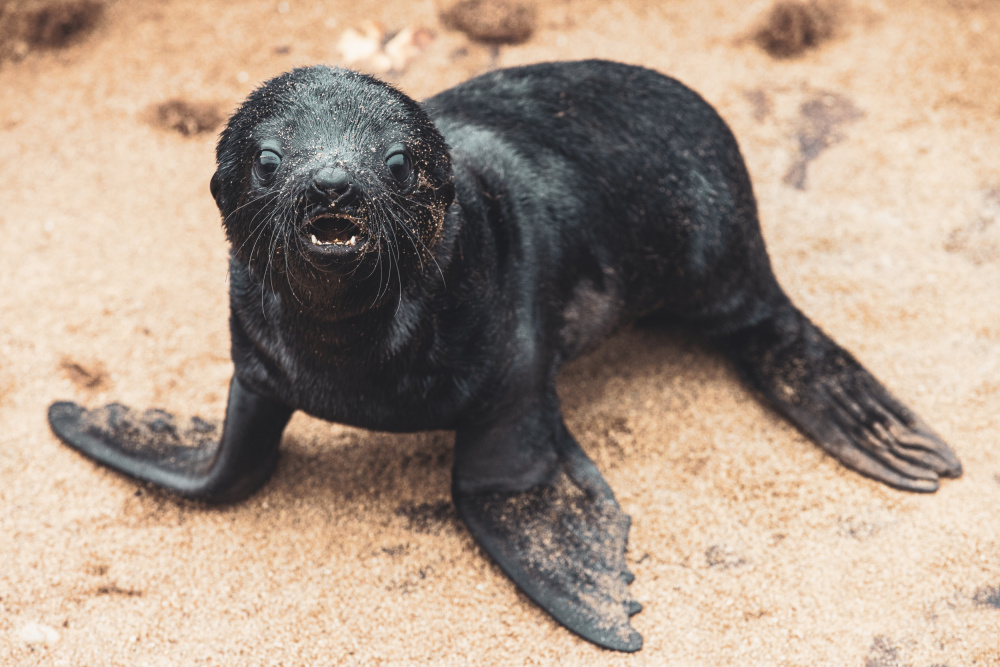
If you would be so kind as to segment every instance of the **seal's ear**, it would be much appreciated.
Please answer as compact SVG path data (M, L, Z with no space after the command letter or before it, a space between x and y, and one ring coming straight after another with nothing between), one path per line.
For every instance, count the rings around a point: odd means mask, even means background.
M217 205L221 210L223 204L220 200L220 190L221 186L219 173L217 170L213 175L210 181L210 191L214 200L216 201Z
M444 208L446 209L453 203L456 193L456 188L453 180L449 180L441 189L439 194L444 204Z

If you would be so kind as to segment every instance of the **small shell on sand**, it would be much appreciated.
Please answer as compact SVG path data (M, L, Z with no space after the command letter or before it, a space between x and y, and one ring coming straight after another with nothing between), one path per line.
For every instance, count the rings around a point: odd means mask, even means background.
M29 644L53 644L59 642L60 636L57 630L49 626L35 622L29 622L20 628L17 632L18 638L23 642Z

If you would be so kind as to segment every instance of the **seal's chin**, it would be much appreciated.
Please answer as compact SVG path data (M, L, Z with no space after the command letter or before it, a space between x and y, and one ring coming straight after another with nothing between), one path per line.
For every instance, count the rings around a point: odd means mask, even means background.
M312 250L326 254L345 256L361 251L371 239L355 218L344 214L324 213L311 218L301 227L300 232L306 245Z

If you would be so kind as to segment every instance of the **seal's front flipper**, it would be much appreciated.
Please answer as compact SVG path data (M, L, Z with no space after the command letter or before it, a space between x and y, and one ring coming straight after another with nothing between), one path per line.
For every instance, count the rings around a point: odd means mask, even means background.
M230 502L246 497L266 481L275 467L281 434L292 413L288 407L248 390L235 376L231 383L225 422L221 439L217 437L218 427L195 417L187 428L179 429L172 414L159 410L150 410L140 413L120 404L111 404L103 408L88 410L70 402L58 402L49 407L48 418L53 431L66 444L98 462L133 478L150 482L182 496L214 502Z
M938 477L959 477L963 469L956 455L928 426L892 395L846 351L829 338L789 302L777 307L773 316L753 326L725 337L723 343L749 382L806 434L847 467L892 486L909 491L932 492L938 489Z
M633 580L624 557L630 523L600 473L565 428L557 407L544 411L537 411L493 428L458 430L453 491L457 511L474 537L506 573L526 594L562 624L587 640L610 649L631 652L641 649L643 637L631 627L628 619L642 608L629 594L627 586Z

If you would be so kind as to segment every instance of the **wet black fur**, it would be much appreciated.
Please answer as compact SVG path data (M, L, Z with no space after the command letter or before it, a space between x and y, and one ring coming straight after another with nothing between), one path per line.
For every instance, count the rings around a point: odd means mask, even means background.
M739 329L762 317L766 292L777 290L757 228L752 190L737 145L723 121L700 97L677 82L650 71L599 61L508 70L486 75L433 97L423 105L434 124L406 97L355 72L317 68L287 73L251 95L221 136L215 192L235 253L232 266L233 348L238 374L253 389L328 420L384 430L455 428L465 419L495 409L510 376L530 375L548 385L561 364L624 323L659 309L713 333ZM365 115L342 117L360 108L367 114L381 106L370 132L359 132L359 144L419 138L437 158L428 176L444 200L457 188L430 259L390 277L365 269L375 287L361 289L343 269L329 276L343 291L313 284L296 285L288 276L265 276L245 247L256 218L249 166L265 138L281 137L286 126L288 140L308 146L311 132L324 147ZM329 292L329 302L299 305L295 289ZM451 148L451 166L435 126L444 134ZM331 112L316 123L317 106ZM372 289L385 293L373 308Z

